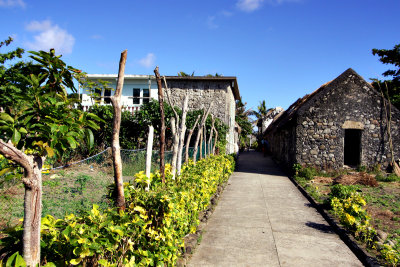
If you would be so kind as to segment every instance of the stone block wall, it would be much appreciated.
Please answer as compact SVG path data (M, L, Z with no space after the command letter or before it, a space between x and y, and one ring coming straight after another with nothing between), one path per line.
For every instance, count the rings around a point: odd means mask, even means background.
M386 117L383 97L374 88L350 68L337 78L311 95L299 100L299 107L294 104L293 111L284 113L281 122L274 123L268 128L265 136L270 143L272 155L289 168L295 163L319 167L320 169L343 168L345 162L344 155L345 133L347 129L354 130L360 135L360 165L371 167L379 163L383 169L387 167L392 159L391 152L389 148ZM392 105L392 114L391 131L395 160L400 159L400 112ZM350 149L351 152L359 153L356 149Z
M231 85L232 85L231 81L203 80L194 80L190 79L186 80L182 79L175 79L169 78L167 81L171 100L174 105L181 107L186 93L189 89L190 94L189 97L189 110L203 109L203 108L207 109L212 101L213 103L210 113L217 117L229 127L227 138L228 143L227 146L228 153L234 153L234 143L235 109L235 100L232 91Z
M382 97L368 84L357 75L351 73L337 81L337 79L330 84L330 90L311 101L304 106L297 118L297 133L296 160L298 163L317 166L323 168L342 168L344 163L344 137L346 129L356 129L361 130L361 160L360 164L366 166L371 166L379 163L385 168L391 160L391 154L389 149L384 107ZM395 159L400 158L400 118L398 110L394 110L392 120L391 129L395 153Z

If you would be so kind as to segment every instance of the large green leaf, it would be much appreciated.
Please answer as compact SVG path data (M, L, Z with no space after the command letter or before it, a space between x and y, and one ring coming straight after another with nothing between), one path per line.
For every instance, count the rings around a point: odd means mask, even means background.
M0 113L0 120L1 120L8 123L12 123L12 124L14 123L14 119L8 114L3 112L4 113Z
M92 129L86 129L87 135L87 141L89 148L93 148L94 144L94 136L92 131L90 130Z
M27 130L23 127L22 126L19 130L19 132L23 134L27 134Z
M75 149L77 147L77 143L75 139L71 136L66 136L66 138L71 148Z
M14 129L14 130L11 140L14 146L18 146L17 145L19 142L21 138L21 135L19 131L16 130L18 129Z

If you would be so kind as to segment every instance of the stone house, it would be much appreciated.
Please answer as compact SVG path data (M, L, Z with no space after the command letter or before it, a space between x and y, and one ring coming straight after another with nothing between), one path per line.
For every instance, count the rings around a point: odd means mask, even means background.
M211 102L213 103L210 113L217 117L228 126L227 141L227 153L234 153L238 152L238 135L234 133L239 129L235 125L236 100L240 100L240 95L236 77L216 77L194 76L166 76L168 87L171 93L171 100L174 105L181 106L186 92L188 89L190 91L189 106L189 110L208 108Z
M210 113L222 120L228 126L227 141L227 153L236 153L238 150L238 142L237 133L235 136L235 118L236 102L240 97L238 85L236 77L179 76L166 76L166 79L172 103L177 106L181 107L186 92L190 91L189 106L190 110L207 108L212 101L213 103L212 109ZM156 81L154 75L125 75L124 84L121 97L123 108L132 112L139 110L141 106L151 98L158 100L158 90ZM89 74L88 78L93 80L102 79L110 82L110 87L116 89L117 74ZM94 99L86 92L82 92L81 97L83 106L85 110L95 103ZM102 104L110 104L107 97L110 93L108 92L99 92L100 98L99 102ZM166 96L164 91L164 98Z
M334 80L323 85L314 92L299 99L285 111L279 114L265 132L264 138L269 142L272 155L280 162L290 168L296 163L318 167L322 169L337 168L342 168L346 165L354 167L359 165L372 166L379 164L383 167L387 167L392 157L389 147L386 116L384 104L387 100L383 99L381 93L376 90L352 69L348 69ZM400 111L391 105L392 114L391 131L394 152L394 159L400 159Z

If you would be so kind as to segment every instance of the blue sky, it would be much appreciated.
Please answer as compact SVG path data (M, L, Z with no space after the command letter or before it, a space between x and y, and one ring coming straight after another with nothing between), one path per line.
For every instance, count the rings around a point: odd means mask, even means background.
M400 43L399 0L201 0L176 0L86 1L0 0L0 39L4 41L9 35L14 37L13 47L38 50L54 47L68 64L90 73L117 73L120 53L125 49L129 49L125 74L151 74L157 64L162 75L175 75L180 71L202 75L219 73L225 76L237 76L241 94L248 108L256 108L261 100L266 100L268 107L282 106L286 108L298 98L317 89L320 85L335 78L350 67L366 79L380 76L389 67L381 64L371 52L372 47L390 49L396 44Z

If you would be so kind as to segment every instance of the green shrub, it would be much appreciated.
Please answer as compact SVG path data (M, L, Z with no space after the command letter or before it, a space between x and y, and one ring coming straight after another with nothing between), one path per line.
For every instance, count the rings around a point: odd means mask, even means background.
M232 156L212 156L206 159L198 161L196 165L191 162L183 167L182 174L173 181L169 165L166 169L166 184L161 183L160 173L152 174L150 178L150 191L145 190L148 180L142 171L136 174L135 183L125 183L126 210L120 212L115 208L101 209L95 204L92 209L79 216L71 214L62 219L56 219L50 215L42 219L41 243L42 247L42 264L52 262L59 266L67 265L106 266L174 266L178 256L183 251L184 243L183 239L187 234L195 232L199 222L199 213L207 208L210 202L210 198L216 193L218 186L227 181L234 168L234 161ZM21 246L22 227L20 225L7 231L6 238L1 239L1 245L4 249L0 253L6 253L10 255L18 250ZM82 177L82 183L86 182L86 177Z
M298 176L305 178L307 180L312 180L317 174L318 176L318 171L313 167L303 167L299 170L298 171Z
M364 165L360 165L357 167L357 171L360 172L367 172L368 171L368 167Z
M381 172L377 174L375 178L377 181L386 182L391 182L400 181L400 176L399 178L396 174L392 173L388 175L387 175L384 173Z
M371 226L370 221L370 217L365 209L363 208L366 204L366 202L362 196L357 192L350 190L341 190L345 187L343 187L335 193L340 196L344 196L342 198L334 196L330 199L330 204L334 213L338 216L340 221L347 229L353 233L355 237L370 246L373 244L373 239L376 234L375 229Z
M331 191L329 194L329 198L331 199L335 197L340 199L344 199L348 198L354 193L358 190L358 187L354 185L345 185L337 184L330 187Z

